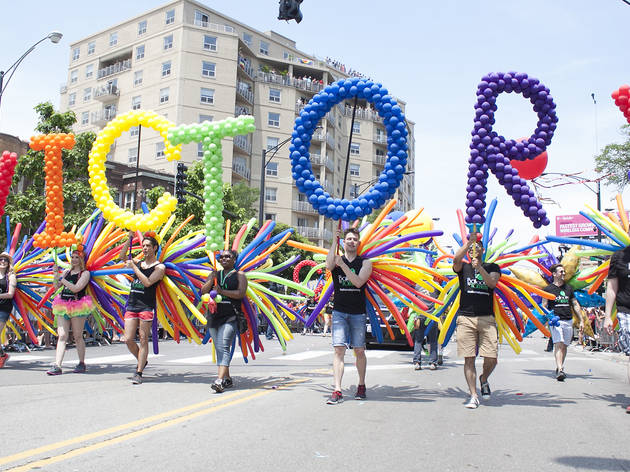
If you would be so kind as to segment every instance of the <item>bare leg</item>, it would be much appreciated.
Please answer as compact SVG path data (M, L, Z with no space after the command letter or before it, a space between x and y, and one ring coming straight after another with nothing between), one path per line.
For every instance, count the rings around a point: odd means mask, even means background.
M124 334L125 342L131 354L138 359L139 348L135 341L136 331L139 325L140 319L125 319Z
M2 321L0 321L0 337L1 339L2 334L6 324L6 322ZM0 342L0 356L2 356L5 354L3 349L1 341Z
M137 358L138 362L137 372L143 373L142 372L147 362L149 349L148 344L150 333L151 333L152 321L144 321L144 320L140 322L140 343L139 350Z
M471 396L477 397L476 384L476 376L475 357L465 357L464 367L464 371L466 380Z
M64 317L60 316L57 321L58 321L58 329L57 327L58 338L56 350L56 357L55 364L59 367L61 367L65 352L69 334L70 326L70 321Z
M556 365L558 370L563 370L564 364L567 352L567 346L563 342L559 342L554 345L555 349L554 356L555 354Z
M335 390L337 391L341 391L341 383L344 372L344 359L346 348L345 346L334 346L333 372L334 376Z
M356 365L358 373L359 379L358 385L365 385L365 381L367 360L365 353L365 348L354 348L354 352L356 357Z
M83 332L85 321L85 317L77 317L71 319L72 329L75 343L80 364L85 362L85 355L86 349L85 342L83 336Z
M487 383L489 377L495 368L497 364L497 358L489 357L484 357L483 370L481 375L480 380Z
M221 380L225 379L223 378L228 378L230 377L229 370L229 366L224 366L220 365L219 367L218 365L218 378Z

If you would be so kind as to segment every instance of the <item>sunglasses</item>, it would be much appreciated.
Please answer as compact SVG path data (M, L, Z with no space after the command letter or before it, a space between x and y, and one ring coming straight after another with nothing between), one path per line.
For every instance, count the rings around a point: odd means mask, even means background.
M219 259L232 258L232 255L230 254L220 254L218 257Z
M4 258L2 258L1 260L0 258L0 262L3 262L9 264L9 260Z

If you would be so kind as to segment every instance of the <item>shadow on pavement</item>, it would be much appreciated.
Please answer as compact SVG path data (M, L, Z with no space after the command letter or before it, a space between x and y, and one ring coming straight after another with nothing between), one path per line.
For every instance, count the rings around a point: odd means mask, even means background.
M630 471L630 460L607 457L577 456L562 456L554 459L555 462L580 470L616 471Z
M604 395L590 394L586 393L585 397L592 400L597 400L601 401L608 402L610 407L614 407L621 408L625 410L630 404L630 398L624 394Z
M548 377L553 380L555 380L555 369L523 369L522 372L528 375L543 377ZM570 368L565 370L567 376L565 380L569 381L572 379L578 379L601 380L610 380L610 377L602 377L591 374L581 374L571 373Z

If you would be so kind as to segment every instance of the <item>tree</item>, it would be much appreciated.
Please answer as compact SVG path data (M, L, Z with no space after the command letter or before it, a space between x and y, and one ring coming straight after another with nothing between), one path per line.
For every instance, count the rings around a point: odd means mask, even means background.
M45 185L44 152L30 150L24 155L19 157L13 181L12 190L7 200L6 211L13 223L22 223L22 233L32 235L45 218ZM87 169L88 165L88 156L96 135L91 132L75 135L75 147L71 150L63 150L62 155L64 183L63 191L64 197L64 223L67 228L81 224L96 208L88 181ZM60 113L56 111L51 103L45 102L34 107L39 116L35 131L42 134L61 133L72 133L71 126L76 123L76 115L71 111ZM23 180L24 186L22 193L17 193L19 182Z
M628 174L630 170L630 123L621 127L621 132L626 138L624 143L620 144L609 144L603 149L602 153L595 157L596 166L595 170L599 173L610 174L603 181L608 185L614 185L620 190L627 184L629 179Z

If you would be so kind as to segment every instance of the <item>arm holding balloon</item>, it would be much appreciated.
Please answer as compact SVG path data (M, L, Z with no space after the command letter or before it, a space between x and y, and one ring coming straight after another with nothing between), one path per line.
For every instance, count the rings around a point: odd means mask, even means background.
M248 283L247 279L244 274L244 273L239 271L237 274L238 280L238 288L235 290L230 290L224 289L218 285L216 289L217 293L223 297L227 297L236 300L242 300L246 295Z
M138 280L142 283L144 287L149 287L153 285L159 281L164 277L165 271L165 265L160 263L156 265L154 270L150 277L146 277L138 267L136 262L133 258L126 261L126 267L132 269Z
M336 255L335 258L335 265L339 267L343 271L347 278L355 287L359 288L366 284L372 273L372 261L364 258L363 262L362 267L358 274L355 274L347 265L343 260L342 256Z
M615 303L618 290L619 284L618 278L609 278L607 284L605 300L605 315L604 328L610 336L613 334L613 326L612 315L613 307Z
M572 307L575 312L579 317L580 321L579 329L580 333L583 333L584 329L586 323L589 323L588 318L582 308L578 301L574 296L571 301Z
M216 273L215 271L211 271L208 277L203 285L200 290L201 295L208 294L215 287L216 283Z
M131 250L134 233L133 231L129 231L129 236L127 240L123 243L121 250L119 254L119 258L122 262L128 259L131 259Z
M473 258L471 262L472 267L481 275L486 285L491 289L495 288L500 278L500 272L492 272L488 273L484 268L481 262L477 258Z
M336 257L338 250L339 241L341 232L341 228L337 228L337 232L333 238L333 241L330 249L328 252L326 259L326 267L328 271L332 272L336 266Z
M467 242L461 246L455 254L453 260L453 271L457 273L462 271L463 264L463 259L466 255L469 249L477 240L477 232L471 232Z

